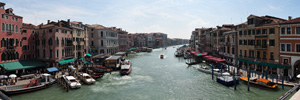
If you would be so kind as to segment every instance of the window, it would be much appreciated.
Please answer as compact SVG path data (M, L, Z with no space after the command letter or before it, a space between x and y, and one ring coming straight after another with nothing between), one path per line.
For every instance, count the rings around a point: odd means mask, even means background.
M6 31L9 31L9 27L7 23L6 26Z
M8 16L6 16L6 19L8 19Z
M257 51L257 58L260 59L260 51Z
M52 39L51 37L48 41L48 45L52 45Z
M267 34L267 29L263 29L262 32L262 34Z
M45 30L43 30L43 34L45 34Z
M291 44L286 44L287 49L285 50L287 51L291 51Z
M285 34L285 27L282 27L281 30L281 34Z
M285 44L281 44L281 51L285 51Z
M246 36L247 35L247 31L244 31L244 36ZM114 37L112 36L112 37ZM112 34L111 34L112 35Z
M291 27L287 27L287 34L291 34Z
M12 26L12 32L14 32L14 28L15 28L13 24Z
M296 44L296 52L300 52L300 44Z
M239 36L242 36L242 31L239 31Z
M247 50L244 50L244 57L247 57Z
M284 59L283 64L288 64L289 63L289 59Z
M52 33L52 29L49 29L49 33Z
M46 43L45 38L43 38L42 41L42 45L45 45Z
M261 46L261 40L257 40L256 43L257 41L256 46Z
M18 21L18 18L16 18L16 21Z
M63 47L64 45L64 39L62 37L62 42L61 43Z
M248 35L251 35L251 30L248 30Z
M300 34L300 27L296 27L296 34Z
M254 34L255 36L255 30L251 30L253 36Z
M56 32L59 32L59 29L56 29Z
M57 59L59 56L59 50L57 48Z
M62 49L62 57L64 57L64 49Z
M52 49L50 49L49 56L50 54L49 58L52 58Z
M45 59L45 49L43 49L43 56Z
M4 14L2 14L2 19L4 19Z
M6 24L2 23L2 31L5 31L5 25Z
M32 46L32 50L35 50L35 46L33 44Z
M16 24L16 34L18 31L18 26Z
M94 46L94 42L92 40L91 42L91 46Z
M275 46L275 40L269 40L269 46Z
M247 45L247 40L244 40L244 45Z
M59 46L59 40L57 36L56 41L56 46Z
M26 55L23 55L23 59L26 60Z
M274 53L272 52L270 52L270 60L274 60Z
M260 29L257 29L256 32L257 35L259 35L261 31Z
M266 52L263 52L263 59L266 59Z
M274 28L270 28L269 30L269 34L275 34L275 29Z
M13 16L12 18L13 22L15 18Z
M242 56L242 50L240 50L240 56Z

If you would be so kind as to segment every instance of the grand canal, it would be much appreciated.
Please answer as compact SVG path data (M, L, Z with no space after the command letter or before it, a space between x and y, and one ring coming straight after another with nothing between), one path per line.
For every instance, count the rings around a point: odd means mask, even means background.
M273 100L279 97L291 88L286 86L281 90L281 84L277 90L268 90L255 87L250 87L250 93L247 89L247 85L240 81L235 91L233 87L227 87L220 84L211 79L211 75L201 72L196 69L199 65L194 65L189 67L185 64L185 60L182 58L178 58L174 57L174 52L177 48L169 47L166 49L154 49L152 53L143 53L131 54L128 58L133 64L133 71L131 75L121 77L118 72L108 73L102 78L97 80L96 84L92 85L84 85L79 89L66 92L61 86L57 85L47 89L20 95L12 96L12 100L101 100L99 99L106 100L165 100L169 99L188 100L202 99L207 100L255 100ZM163 54L165 55L165 59L160 59L158 55Z

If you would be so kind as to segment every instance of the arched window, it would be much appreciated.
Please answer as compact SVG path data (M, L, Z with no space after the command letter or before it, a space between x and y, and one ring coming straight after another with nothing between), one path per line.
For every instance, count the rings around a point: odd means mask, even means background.
M52 45L52 39L51 37L48 41L48 45Z
M19 59L19 53L17 51L15 57L17 59Z
M11 60L11 54L9 52L7 55L7 60Z
M6 39L2 38L1 43L1 47L5 47L5 40Z
M56 39L56 46L59 46L59 40L57 36Z
M43 38L42 41L42 45L45 45L46 43L45 38Z
M6 54L3 52L1 55L1 60L4 61L6 60Z
M64 39L63 37L61 41L63 41L61 43L63 47L64 45L64 41L65 43Z
M6 24L2 23L2 31L5 31L5 25Z
M18 26L16 24L16 33L18 33Z

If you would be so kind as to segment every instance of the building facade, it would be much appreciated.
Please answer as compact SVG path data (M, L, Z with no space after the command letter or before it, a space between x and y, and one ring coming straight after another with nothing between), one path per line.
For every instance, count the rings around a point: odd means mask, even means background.
M1 27L0 34L1 43L1 48L0 52L1 54L0 63L17 61L19 60L23 60L23 47L22 42L23 37L25 37L26 39L30 38L26 36L31 36L31 32L30 32L24 36L21 36L26 33L23 33L22 28L23 17L16 15L13 13L13 9L11 8L5 9L5 3L0 2L0 16L1 14L0 23ZM26 41L25 39L24 41ZM27 56L27 53L26 54Z
M37 26L36 33L36 54L37 58L47 62L48 66L58 66L58 61L74 58L73 43L73 38L71 33L72 29L69 28L67 24L64 23L64 21L52 22L51 23L48 19L48 23L45 25L41 24Z
M110 54L112 55L118 52L119 51L118 36L118 31L114 30L113 30L110 28L105 27L101 25L95 24L93 25L88 25L89 43L91 51L91 53L96 54L100 54L102 53L106 54Z

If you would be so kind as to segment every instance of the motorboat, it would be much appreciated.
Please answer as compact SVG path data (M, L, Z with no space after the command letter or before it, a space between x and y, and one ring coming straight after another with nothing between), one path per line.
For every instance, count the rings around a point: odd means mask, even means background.
M183 55L184 54L178 51L176 51L174 55L177 57L182 57Z
M163 59L164 57L163 53L162 55L161 53L160 58Z
M73 76L69 76L63 75L64 80L68 83L69 87L73 89L80 88L81 86L81 85L78 80L76 80Z
M44 89L53 86L54 84L56 84L56 79L52 78L52 76L49 74L46 73L45 74L41 74L41 77L38 78L36 78L26 83L23 83L24 81L27 81L27 80L22 80L23 82L22 82L23 84L19 84L19 85L7 85L7 86L0 86L0 88L3 93L7 94L7 95L15 95L15 94L28 93L28 92L37 91L38 90ZM20 82L19 80L18 82Z
M231 76L218 76L216 80L217 82L222 84L226 86L233 86L234 85L234 81L236 81L236 83L238 83L238 79L235 78L235 79Z
M128 60L126 60L123 62L122 63L120 71L120 75L129 75L131 73L132 69L132 65L130 61Z
M89 74L85 73L80 73L79 76L80 80L87 84L94 84L96 82L95 79L92 78Z
M213 69L214 71L214 75L221 76L229 76L230 74L231 73L225 72L220 72L220 69ZM211 74L212 73L212 69L207 68L207 66L201 66L197 68L198 70L206 73L210 73Z
M274 89L278 87L278 84L274 83L269 80L262 78L256 79L258 78L251 78L249 79L249 83L250 83L254 85L260 86L272 89ZM246 82L248 82L248 77L240 77L240 79Z

